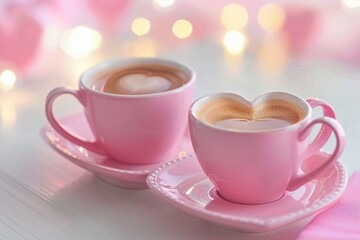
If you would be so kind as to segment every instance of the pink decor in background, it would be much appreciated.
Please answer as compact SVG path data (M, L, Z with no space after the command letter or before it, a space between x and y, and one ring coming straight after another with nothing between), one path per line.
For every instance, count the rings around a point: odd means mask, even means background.
M109 31L114 31L116 28L119 21L123 16L127 14L127 11L131 5L131 1L127 0L86 0L84 2L92 15L99 21L101 25L104 30Z
M351 240L360 239L360 191L360 172L357 172L351 177L344 195L342 197L339 202L332 207L315 218L298 237L298 240Z
M13 64L21 70L26 70L36 58L41 43L43 30L40 24L33 16L31 12L24 7L16 5L6 7L5 12L0 17L0 62L9 62Z
M319 35L313 45L313 54L327 59L335 59L353 65L360 65L360 49L359 45L360 41L360 17L358 17L359 12L355 12L352 8L347 11L336 11L323 13L323 22L322 27L317 34Z
M320 29L321 16L321 12L315 8L291 5L285 7L286 17L284 25L283 30L286 34L288 41L288 46L291 54L296 55L303 55L309 47Z
M138 4L129 0L87 0L73 1L51 0L1 0L0 5L0 65L14 65L21 73L28 69L35 61L40 48L45 49L49 46L54 50L59 47L62 34L65 30L84 25L94 29L105 36L110 33L115 40L121 45L122 37L133 30L129 21L133 21L137 18L145 18L149 23L149 29L145 32L132 34L129 41L133 43L138 52L145 52L147 56L155 56L157 52L184 48L199 40L214 41L219 47L223 47L224 36L230 31L239 31L246 39L246 45L238 47L236 54L243 53L243 49L254 55L253 49L261 49L260 43L269 43L267 49L274 49L270 39L286 39L284 43L277 44L279 48L270 53L264 52L269 56L284 65L285 59L281 50L285 48L286 53L293 57L309 57L330 59L350 63L356 65L360 64L360 51L358 46L360 35L357 30L360 23L357 9L335 0L321 1L311 4L300 2L289 2L247 1L229 0L215 1L210 4L204 0L193 1L187 0L175 1L169 6L163 6L155 1L143 1ZM232 28L222 23L221 16L225 7L243 7L245 14L237 15L245 21L244 26ZM263 8L272 5L266 15L271 17L262 21L269 23L269 19L274 19L273 25L278 25L279 29L267 29L262 26L259 20L259 14ZM180 20L184 21L175 28L174 24ZM232 39L231 45L236 45L237 40ZM38 56L42 60L46 54ZM225 44L227 49L235 46L229 46ZM274 12L275 5L279 10ZM139 28L145 27L140 23ZM138 53L133 56L141 56Z

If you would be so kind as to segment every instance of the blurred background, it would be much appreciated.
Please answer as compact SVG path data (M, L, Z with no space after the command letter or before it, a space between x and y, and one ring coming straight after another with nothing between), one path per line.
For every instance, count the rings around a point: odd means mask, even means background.
M281 1L221 0L208 1L204 0L76 0L0 0L0 109L3 129L11 127L17 121L16 108L42 102L48 91L58 85L68 85L76 87L79 77L84 70L102 61L116 58L135 57L166 57L184 61L192 65L199 72L199 82L198 95L206 94L213 91L222 90L257 94L269 90L290 90L304 97L315 96L321 97L324 83L319 84L313 79L330 77L334 74L357 80L360 63L360 0L319 0L315 1L285 0ZM326 89L331 92L342 91L340 85ZM41 100L36 101L34 94L41 94ZM38 105L39 110L44 106Z
M126 57L150 57L166 55L170 52L197 51L193 46L205 41L213 51L223 51L223 58L240 61L244 55L249 55L253 59L255 67L267 74L275 75L282 71L290 58L322 58L333 59L356 66L360 65L360 0L318 0L313 2L292 0L282 1L269 1L259 0L255 1L217 0L211 2L204 0L149 0L145 1L117 0L0 0L0 61L1 91L10 91L24 75L31 75L43 70L53 62L64 71L70 71L74 68L111 58Z

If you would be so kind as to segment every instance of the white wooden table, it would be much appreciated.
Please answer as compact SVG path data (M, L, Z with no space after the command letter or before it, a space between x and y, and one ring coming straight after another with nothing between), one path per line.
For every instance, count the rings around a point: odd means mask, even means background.
M14 90L0 93L0 239L23 239L32 240L39 239L68 240L88 239L174 239L295 239L296 235L307 221L297 223L274 232L259 234L250 234L231 231L215 226L184 213L161 200L148 190L133 190L118 188L103 182L90 173L72 164L49 147L41 137L39 131L42 126L47 123L44 112L44 101L48 91L59 85L68 85L76 87L78 77L83 70L99 62L124 55L114 55L115 53L96 55L86 60L76 62L57 51L43 59L33 72L19 80ZM336 110L339 122L344 126L347 136L347 145L341 159L350 174L360 169L360 88L360 70L331 61L309 59L302 61L289 61L281 72L272 76L262 72L256 65L251 54L245 54L241 60L224 55L223 49L212 42L203 41L191 45L184 49L175 49L170 53L160 53L159 56L185 61L194 67L198 72L197 97L217 91L233 91L251 99L263 92L276 90L289 91L302 97L319 97L331 103ZM64 97L56 103L57 115L64 116L79 109L80 105L70 97Z

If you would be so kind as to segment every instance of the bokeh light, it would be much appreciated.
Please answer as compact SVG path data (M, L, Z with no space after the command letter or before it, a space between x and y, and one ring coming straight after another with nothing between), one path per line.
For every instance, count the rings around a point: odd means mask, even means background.
M360 0L343 0L343 2L346 6L351 8L360 7Z
M286 42L286 38L279 36L276 38L270 38L272 39L265 38L262 44L258 49L257 54L257 62L258 66L264 74L269 74L274 75L278 74L283 71L283 70L286 65L288 58L289 53L288 52L288 46Z
M238 31L230 31L226 33L223 40L224 45L227 51L232 55L237 55L243 52L244 48L245 50L246 40L244 34Z
M223 26L228 30L239 30L243 29L246 25L248 21L248 13L246 9L241 4L233 3L225 6L224 7L221 12L220 19Z
M265 31L270 33L279 31L283 26L284 24L286 15L284 9L279 5L274 3L270 3L261 7L258 14L258 21L260 25Z
M43 48L48 51L55 51L58 47L59 46L58 43L59 39L61 39L62 26L58 23L53 23L49 26L46 26L44 29L43 36L42 38Z
M9 91L13 89L16 82L16 75L12 70L6 69L7 70L3 70L0 74L0 89L4 91Z
M95 50L100 47L102 40L101 34L97 31L93 29L83 26L79 26L72 29L67 30L62 34L61 39L60 45L62 50L70 56L75 59L82 59L87 57Z
M34 93L30 90L22 90L22 87L13 91L6 92L0 93L0 128L4 129L10 129L14 127L16 123L18 116L17 112L20 108L24 109L28 109L27 106L32 106L36 103L35 98L37 98Z
M178 156L180 158L178 159L183 159L187 157L187 155L188 155L186 151L181 151Z
M188 21L184 19L179 19L173 24L172 31L177 38L182 39L186 38L190 36L192 32L192 24Z
M17 115L16 108L14 104L10 103L5 103L7 104L1 104L1 113L2 127L5 129L9 129L13 127L16 121Z
M130 56L139 57L155 57L156 55L156 45L154 41L150 39L144 39L133 43L131 50Z
M153 0L153 4L154 3L159 6L162 7L168 7L174 4L175 0Z
M149 31L151 26L150 21L145 18L136 18L132 23L132 30L136 35L141 36L147 34Z

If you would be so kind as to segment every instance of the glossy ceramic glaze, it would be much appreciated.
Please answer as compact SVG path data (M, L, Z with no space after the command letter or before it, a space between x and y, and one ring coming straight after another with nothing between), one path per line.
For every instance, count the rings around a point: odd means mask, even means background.
M87 70L80 78L79 90L74 90L63 87L57 88L50 92L46 101L46 115L52 127L66 139L93 152L109 156L113 159L124 163L141 164L158 163L163 157L168 158L171 152L181 137L187 125L187 111L193 100L194 91L195 73L192 69L182 64L170 60L147 58L139 58L137 59L127 59L104 63ZM189 81L181 87L169 91L157 93L140 95L129 95L111 94L98 91L92 89L94 76L103 72L134 65L135 64L157 64L178 68ZM91 129L95 137L94 141L80 139L61 127L58 123L53 114L52 106L56 98L63 94L71 94L82 104Z
M224 227L247 232L260 232L269 231L292 223L299 220L316 215L334 204L343 193L347 184L347 174L343 165L339 161L332 165L311 181L292 192L286 192L280 200L271 203L259 205L247 205L233 203L225 200L218 195L213 185L203 172L197 161L196 157L190 155L185 158L174 160L163 165L148 175L147 180L147 184L152 191L159 196L175 206L195 216L207 221L220 225ZM309 172L321 165L329 159L331 155L324 153L319 153L303 162L302 166L303 172Z
M201 98L194 103L189 112L189 126L192 142L196 156L203 170L215 186L221 196L232 202L248 204L259 204L272 202L281 198L286 190L294 190L313 179L336 161L343 151L345 140L344 132L341 126L335 119L335 113L330 105L320 99L310 99L306 101L294 95L283 92L270 92L262 95L251 102L238 95L230 93L223 93L215 94ZM267 101L276 100L285 101L304 111L304 118L296 123L282 128L266 130L255 130L239 131L220 128L214 125L209 125L197 117L197 110L208 101L222 98L231 98L240 103L254 108L258 105ZM304 173L299 169L301 161L319 150L327 141L332 130L336 139L336 145L333 153L322 165L310 172ZM315 124L323 125L321 131L312 143L308 144L311 131ZM312 108L322 106L325 117L311 120Z
M97 175L101 179L112 184L129 188L146 188L145 178L151 170L155 169L162 163L148 164L128 164L115 161L109 157L94 153L69 141L63 137L50 126L44 126L41 131L44 138L55 150L75 164ZM94 139L93 135L89 128L85 115L82 113L77 113L66 117L60 120L60 123L70 131L77 135L87 139ZM177 158L189 152L193 152L187 130L171 154L173 158ZM160 159L159 162L163 162L168 159Z

